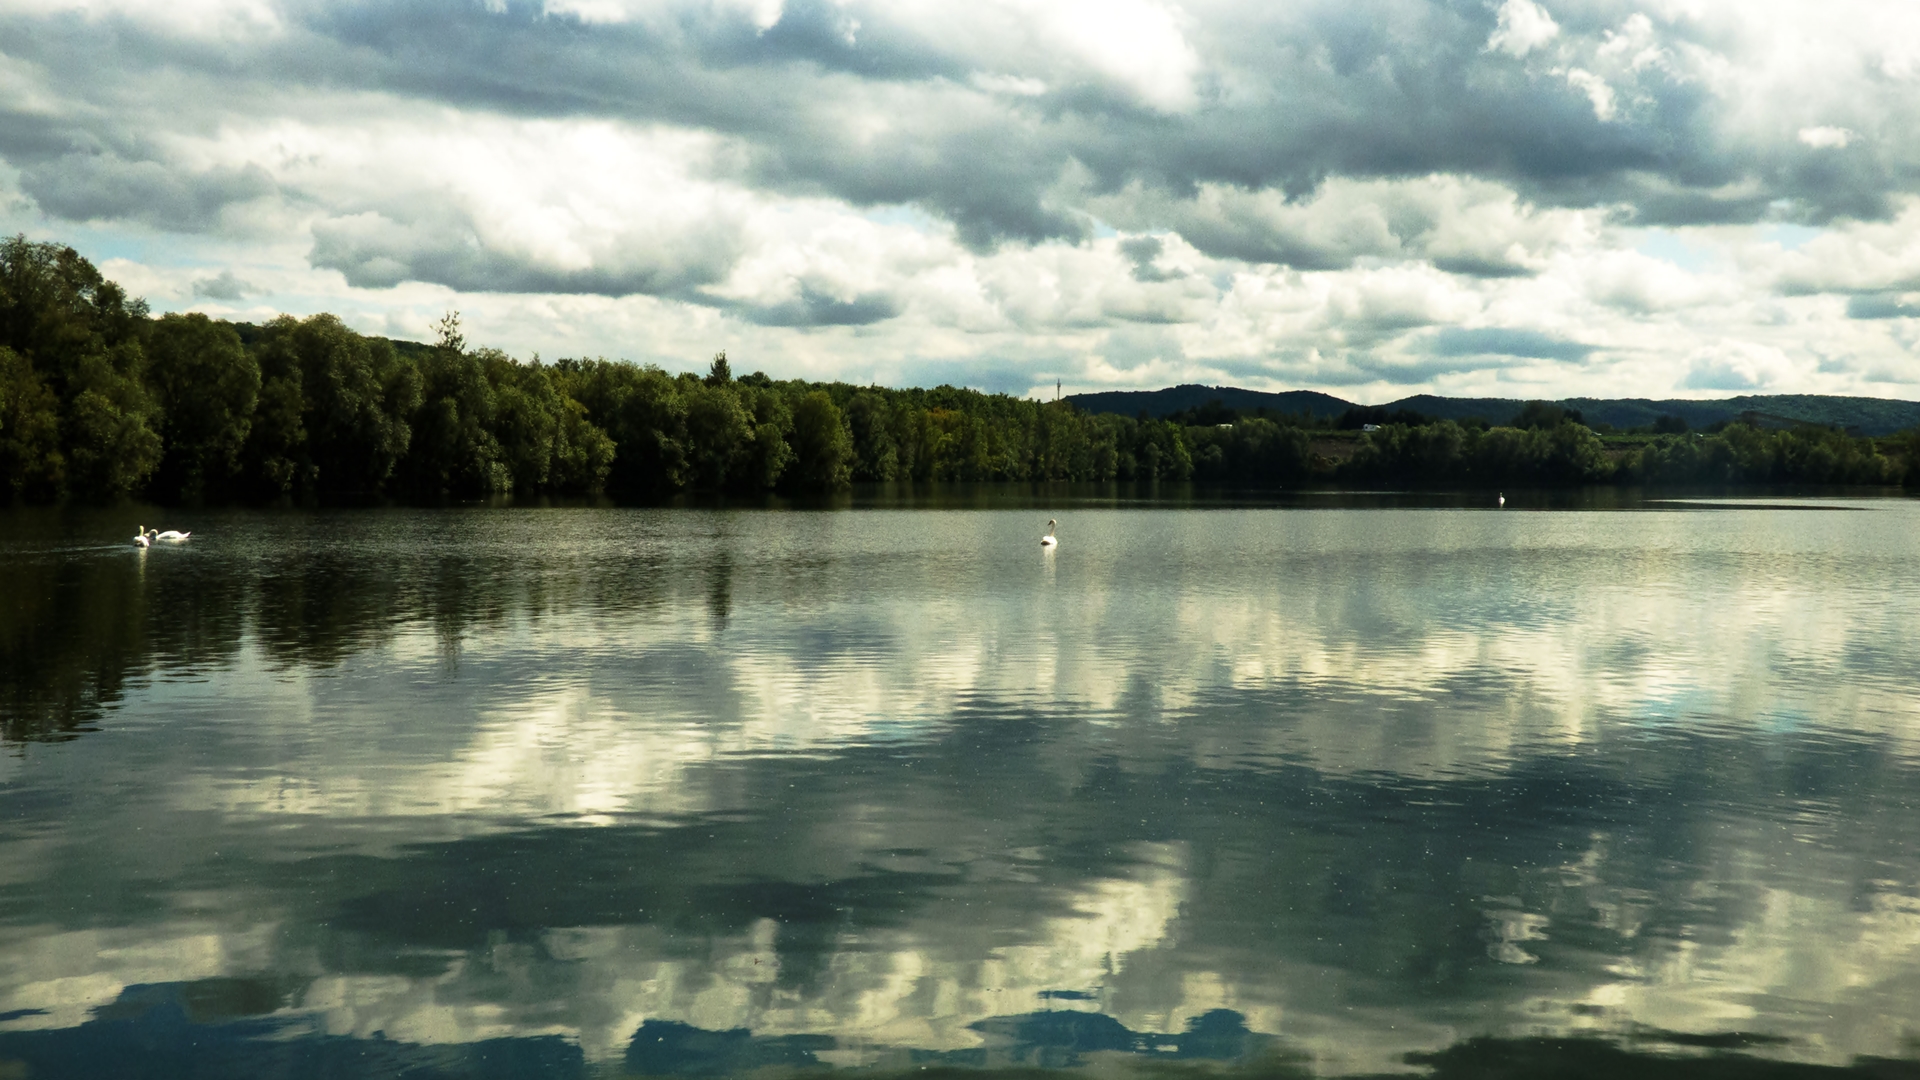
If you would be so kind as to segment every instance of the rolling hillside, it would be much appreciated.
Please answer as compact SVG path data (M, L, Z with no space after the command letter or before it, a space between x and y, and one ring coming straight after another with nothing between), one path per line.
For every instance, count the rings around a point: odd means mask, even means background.
M1715 400L1571 398L1552 403L1579 412L1588 422L1609 424L1622 429L1648 425L1661 415L1682 416L1694 430L1750 413L1764 425L1775 426L1808 423L1840 427L1862 435L1884 435L1920 425L1920 402L1860 397L1812 395L1752 395ZM1088 412L1161 417L1216 401L1228 408L1249 412L1264 408L1276 413L1324 418L1337 417L1356 403L1315 391L1264 392L1231 387L1211 387L1189 384L1153 391L1116 391L1071 395L1067 399ZM1476 416L1497 424L1510 420L1525 404L1524 400L1495 398L1452 398L1429 395L1417 395L1384 404L1387 410L1408 409L1434 418L1460 420Z

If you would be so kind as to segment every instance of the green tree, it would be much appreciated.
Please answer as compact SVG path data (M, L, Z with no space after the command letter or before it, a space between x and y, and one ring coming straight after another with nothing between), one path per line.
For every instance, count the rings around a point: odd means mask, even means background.
M793 428L793 416L784 395L769 388L743 383L737 384L743 407L751 418L753 432L744 463L740 468L740 487L770 489L778 483L794 460L794 452L788 440Z
M59 448L59 400L24 355L0 345L0 480L14 498L52 498L65 488L65 459Z
M824 391L814 390L805 395L793 410L792 442L794 453L793 476L803 485L821 487L843 487L851 478L852 445L840 411Z
M501 353L483 360L494 398L493 433L499 445L500 458L515 491L530 492L549 489L553 480L554 460L566 403L539 364L521 365Z
M561 399L563 409L556 427L550 482L555 491L568 494L598 493L605 488L616 454L615 444L605 431L590 421L585 405L569 397Z
M753 454L754 425L729 381L691 381L680 390L684 405L684 423L690 482L697 486L712 489L722 488L746 473ZM716 369L724 365L724 357L715 360Z
M139 489L160 462L159 409L146 389L142 337L150 324L145 303L128 295L70 247L30 241L18 235L0 242L0 344L26 359L37 380L58 399L61 469L47 469L53 458L41 453L36 468L40 483L52 478L59 488L52 495L72 493L94 498L122 497ZM21 380L22 392L38 400L28 380Z
M162 440L155 429L159 411L141 379L143 356L138 342L127 341L108 349L85 353L71 366L67 383L75 392L67 404L63 425L70 480L78 493L95 498L122 498L135 492L155 470L161 458Z
M463 351L453 347L457 332L430 351L420 365L421 390L419 407L413 413L410 442L403 470L411 489L419 495L471 498L511 490L514 481L494 432L498 402L487 369L509 360L495 350Z
M872 481L892 481L901 473L900 450L894 434L892 411L884 396L872 390L861 390L852 396L845 412L853 448L852 477L857 480Z
M166 450L155 484L163 498L226 495L231 480L241 470L241 455L251 433L261 385L259 363L243 349L239 335L231 326L215 322L202 314L168 314L154 324L148 342L148 375L164 416L161 431Z
M263 377L262 402L270 385L274 386L274 405L284 409L297 389L303 438L293 439L291 431L268 437L292 463L297 485L331 493L377 493L384 489L413 440L409 417L419 407L422 372L399 358L388 341L360 336L331 314L319 314L300 321L283 315L264 326L255 354Z
M638 367L601 359L592 361L564 361L558 366L568 394L585 406L588 416L609 435L616 449L607 481L608 490L627 495L658 496L684 487L690 475L685 440L685 404L676 381L655 366Z

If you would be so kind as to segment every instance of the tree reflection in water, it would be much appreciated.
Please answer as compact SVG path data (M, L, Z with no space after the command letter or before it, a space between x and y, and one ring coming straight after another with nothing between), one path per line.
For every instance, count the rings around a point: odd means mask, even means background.
M1042 565L1029 513L728 513L703 510L234 512L195 521L195 544L145 553L82 541L127 532L111 511L22 513L0 533L0 728L11 749L0 788L0 1075L260 1075L487 1076L728 1075L852 1067L873 1075L1060 1069L1176 1075L1900 1075L1920 965L1916 704L1915 511L1895 504L1860 514L1482 514L1424 510L1075 512L1075 548Z

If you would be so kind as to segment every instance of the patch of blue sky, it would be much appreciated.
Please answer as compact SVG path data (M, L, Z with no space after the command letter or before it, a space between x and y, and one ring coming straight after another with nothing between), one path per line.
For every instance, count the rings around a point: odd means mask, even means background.
M1635 247L1640 253L1669 262L1687 271L1701 271L1715 268L1726 261L1725 251L1715 244L1668 229L1645 229Z
M18 219L10 220L6 231L23 233L31 240L52 242L71 247L96 264L117 258L152 266L186 266L201 265L198 261L180 258L181 238L128 230L116 226L81 223L61 223L56 226L37 214L28 214Z
M1824 230L1802 225L1782 223L1760 226L1757 231L1759 238L1763 241L1777 244L1785 250L1794 250L1823 234Z
M862 216L876 224L886 226L903 226L925 234L931 234L950 231L949 224L911 202L874 207L864 210Z

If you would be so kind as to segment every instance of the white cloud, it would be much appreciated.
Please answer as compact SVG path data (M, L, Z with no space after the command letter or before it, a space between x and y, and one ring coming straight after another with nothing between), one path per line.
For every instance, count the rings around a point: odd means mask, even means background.
M1702 382L1766 378L1807 390L1920 393L1907 323L1893 298L1920 290L1920 218L1909 205L1920 114L1904 42L1920 39L1920 12L1882 0L1841 0L1819 10L1785 1L1655 0L1603 21L1518 0L1464 18L1450 5L1408 3L1420 34L1360 40L1324 6L1218 3L838 0L804 9L775 0L552 0L542 21L462 6L437 14L487 49L419 64L382 44L418 34L415 9L291 7L267 0L196 0L166 7L121 0L0 0L0 17L27 30L56 17L62 32L10 34L0 44L0 80L12 124L0 131L0 226L76 243L157 304L250 318L333 309L364 329L415 337L447 306L465 311L473 339L543 355L598 353L693 366L722 346L775 373L1027 387L1058 372L1090 382L1217 381L1389 392L1441 388L1713 392ZM1455 326L1529 327L1605 347L1584 357L1421 372L1410 364L1424 336ZM1383 70L1408 72L1445 33L1455 54L1492 72L1437 73L1420 100ZM1707 255L1665 259L1621 220L1665 227ZM1798 249L1765 243L1755 220L1822 224ZM1715 351L1731 340L1775 350L1766 370Z
M1724 341L1695 350L1687 359L1687 376L1683 384L1687 389L1730 392L1765 391L1783 386L1791 380L1795 366L1787 355L1778 348L1747 341Z
M1738 283L1722 275L1690 271L1671 262L1631 250L1596 252L1579 262L1577 271L1587 295L1595 302L1630 312L1645 313L1683 309L1705 304L1733 302L1743 292Z
M126 19L184 36L206 38L231 38L254 37L283 30L281 4L273 0L170 0L162 5L141 0L0 0L0 15L17 14L36 16L76 16L93 21Z
M978 72L969 79L975 86L988 93L1003 94L1025 97L1033 97L1045 94L1049 86L1043 81L1036 78Z
M1195 81L1203 64L1185 34L1179 9L1153 0L985 0L960 6L931 0L901 0L874 9L868 21L890 20L945 54L971 59L979 71L1004 73L999 88L1053 85L1089 75L1122 86L1141 103L1165 113L1180 113L1197 104Z
M1772 265L1776 273L1775 286L1790 293L1859 292L1920 288L1920 201L1909 201L1900 216L1887 223L1850 223L1830 229L1790 252L1783 252Z
M1559 34L1561 28L1544 9L1529 0L1506 0L1499 9L1497 27L1486 43L1486 49L1505 52L1516 57L1523 57L1534 49L1546 44Z
M1596 119L1603 122L1615 120L1616 112L1615 92L1605 79L1583 69L1575 68L1567 71L1566 78L1569 85L1585 94L1589 100Z
M1798 132L1798 140L1811 148L1844 148L1854 139L1854 133L1847 129L1829 126L1801 128Z
M655 21L672 16L675 5L668 0L544 0L543 8L548 14L573 16L587 23L612 24ZM778 24L784 14L785 0L707 0L713 8L744 14L756 28L764 32ZM503 1L499 9L506 9Z

